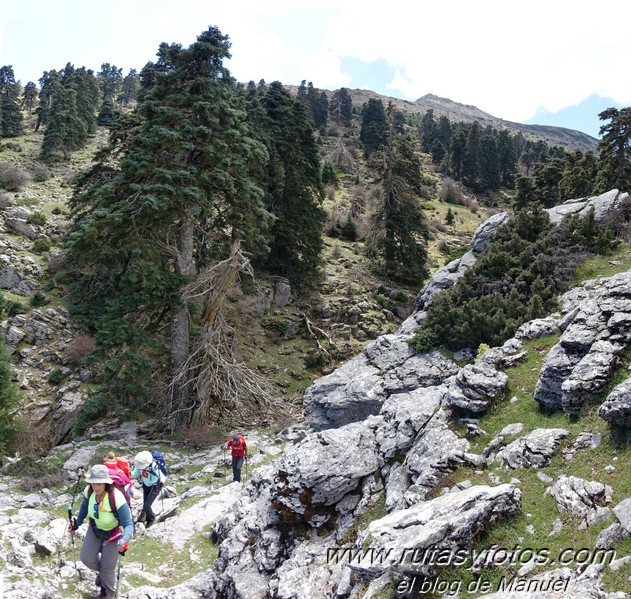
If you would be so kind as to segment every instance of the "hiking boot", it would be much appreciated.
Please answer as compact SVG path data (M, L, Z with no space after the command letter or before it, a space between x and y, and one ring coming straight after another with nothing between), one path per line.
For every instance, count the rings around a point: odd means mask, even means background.
M151 520L147 520L145 524L145 529L147 529L151 527L155 522L155 519Z

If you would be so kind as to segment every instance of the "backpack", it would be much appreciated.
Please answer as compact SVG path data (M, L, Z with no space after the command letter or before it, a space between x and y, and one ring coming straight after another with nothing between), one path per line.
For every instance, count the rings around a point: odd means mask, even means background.
M108 467L108 474L113 483L113 487L116 487L123 495L131 511L131 480L123 473ZM113 507L113 512L116 512L116 506L110 501L110 502Z
M128 459L124 457L117 457L116 460L117 469L123 472L127 477L131 478L131 469L130 464Z
M166 461L164 455L160 452L154 449L151 453L161 472L166 478L167 472L167 468Z

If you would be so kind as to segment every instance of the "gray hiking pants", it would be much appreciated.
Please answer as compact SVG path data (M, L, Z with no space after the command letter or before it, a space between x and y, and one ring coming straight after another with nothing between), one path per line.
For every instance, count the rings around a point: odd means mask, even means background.
M96 536L90 524L80 553L80 558L83 564L90 569L99 573L101 582L101 586L106 592L108 598L114 597L116 590L116 567L119 554L116 541L108 543Z

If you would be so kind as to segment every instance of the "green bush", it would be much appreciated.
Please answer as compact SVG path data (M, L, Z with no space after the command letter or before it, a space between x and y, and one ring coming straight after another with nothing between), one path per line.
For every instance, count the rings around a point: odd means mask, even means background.
M50 250L51 246L50 240L43 238L38 238L33 242L32 249L34 253L40 254Z
M45 295L39 291L37 291L31 297L29 302L31 306L37 308L42 306L46 304L47 300Z
M57 367L57 368L53 369L47 378L48 382L52 385L59 385L65 378L64 372L61 368Z
M304 359L305 368L309 370L320 370L327 364L327 360L323 353L319 352L315 352L307 355Z
M47 220L46 216L40 212L35 212L28 216L27 222L38 226L42 226L46 224Z

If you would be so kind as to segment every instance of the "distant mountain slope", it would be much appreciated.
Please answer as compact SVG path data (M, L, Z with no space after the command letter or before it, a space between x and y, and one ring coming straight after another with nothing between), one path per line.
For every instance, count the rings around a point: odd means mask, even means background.
M383 99L384 103L392 101L399 110L405 113L424 114L428 109L433 109L436 117L445 116L452 122L468 122L477 121L483 126L490 125L498 130L507 129L514 134L521 132L526 139L542 140L551 145L557 145L569 150L591 151L596 153L598 140L585 133L565 128L540 125L528 125L504 120L493 116L474 106L461 104L457 102L430 94L425 95L413 102L381 95L369 90L354 89L349 91L354 104L360 107L371 98ZM334 92L326 91L329 99Z

